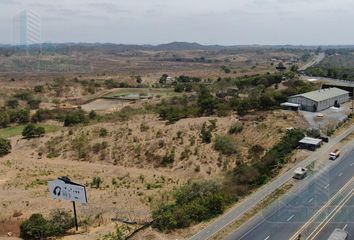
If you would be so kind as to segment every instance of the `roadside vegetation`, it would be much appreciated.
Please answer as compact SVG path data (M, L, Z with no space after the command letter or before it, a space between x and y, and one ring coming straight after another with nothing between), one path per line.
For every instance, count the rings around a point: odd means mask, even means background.
M299 129L294 129L288 131L281 141L271 148L264 156L249 163L241 163L233 170L229 172L223 184L219 185L214 182L196 182L188 184L177 189L172 193L173 199L172 203L158 203L156 208L153 212L153 226L162 231L168 231L176 229L189 227L190 225L204 221L223 213L225 209L240 198L251 193L255 189L263 185L278 173L284 164L286 164L293 151L298 147L298 141L305 136L303 130ZM235 147L229 138L224 136L217 136L215 142L215 149L227 155L235 153Z
M326 51L326 58L318 65L312 67L306 70L306 74L313 76L325 77L337 79L347 80L354 81L354 60L353 51L348 49L330 49Z

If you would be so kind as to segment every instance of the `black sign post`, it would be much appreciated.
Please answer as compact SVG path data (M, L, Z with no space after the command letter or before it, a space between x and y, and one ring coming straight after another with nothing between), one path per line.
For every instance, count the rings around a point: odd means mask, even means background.
M76 206L75 201L71 202L73 203L73 207L74 213L75 223L76 231L78 231L78 224L77 219Z

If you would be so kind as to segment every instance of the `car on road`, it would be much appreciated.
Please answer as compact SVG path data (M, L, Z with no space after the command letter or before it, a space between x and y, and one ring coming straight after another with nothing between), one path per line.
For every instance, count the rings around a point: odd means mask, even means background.
M348 232L342 229L338 228L336 228L329 237L328 240L348 240Z
M329 159L331 160L335 160L339 157L341 152L339 151L341 150L338 149L334 150L334 151L330 153L330 155Z
M307 168L300 167L298 168L294 171L294 175L293 178L296 179L300 180L305 178L307 175Z

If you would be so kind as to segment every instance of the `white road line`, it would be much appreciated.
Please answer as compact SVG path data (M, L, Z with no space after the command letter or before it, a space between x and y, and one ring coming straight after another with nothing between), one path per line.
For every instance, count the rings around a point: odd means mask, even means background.
M293 215L291 216L287 219L287 223L288 222L295 216Z
M329 184L324 187L326 189L331 185Z
M270 237L271 236L267 236L264 240L268 240Z
M310 203L315 199L312 198L307 202Z
M343 174L343 172L342 172L337 176L341 177Z
M343 228L344 231L347 227L349 225L347 224L346 224Z

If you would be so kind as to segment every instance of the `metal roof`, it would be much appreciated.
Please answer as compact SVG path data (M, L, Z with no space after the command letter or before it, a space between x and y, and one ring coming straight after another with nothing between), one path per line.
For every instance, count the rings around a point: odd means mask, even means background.
M309 137L307 137L303 138L303 139L299 141L299 143L304 144L315 145L319 145L322 141L322 139L318 139Z
M299 104L286 102L285 103L281 103L281 106L288 107L301 107L301 105Z
M289 97L289 99L291 98L298 97L302 97L307 98L314 101L319 102L329 99L333 98L347 94L349 94L349 92L338 88L333 87L335 88L330 88L318 90L301 94L296 95Z

